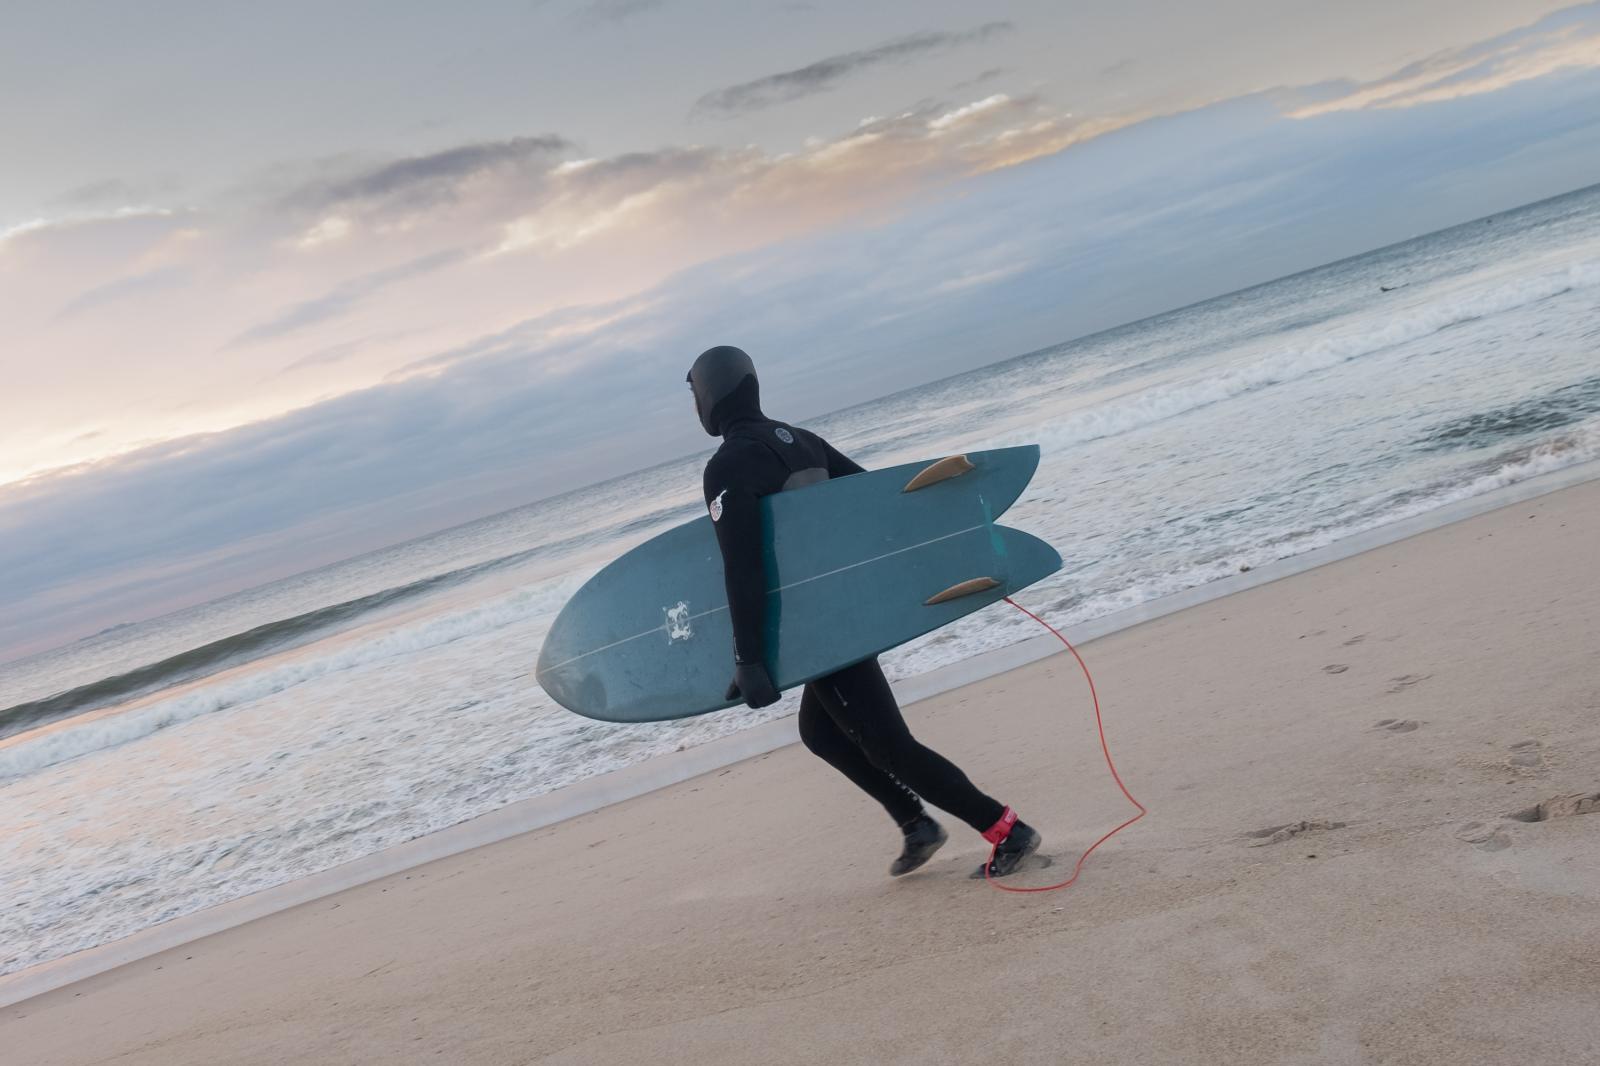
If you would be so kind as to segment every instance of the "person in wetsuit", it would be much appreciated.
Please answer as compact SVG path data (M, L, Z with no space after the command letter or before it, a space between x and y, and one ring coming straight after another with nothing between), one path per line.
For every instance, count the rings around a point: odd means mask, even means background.
M719 345L697 357L687 377L702 427L723 442L704 470L704 495L721 551L734 638L734 675L726 696L758 709L780 698L767 666L765 640L767 578L763 558L759 497L862 472L862 468L814 433L767 418L760 409L758 380L750 357L738 348ZM804 744L883 806L904 834L904 849L889 870L895 877L920 867L948 839L945 830L923 809L923 798L968 824L996 846L992 860L977 875L1005 876L1038 847L1041 837L1009 808L979 790L957 766L913 738L876 658L871 658L804 685L797 724Z

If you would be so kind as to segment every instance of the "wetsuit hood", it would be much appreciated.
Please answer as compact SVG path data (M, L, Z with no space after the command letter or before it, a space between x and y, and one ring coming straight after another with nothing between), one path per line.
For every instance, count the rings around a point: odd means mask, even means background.
M703 352L695 361L688 373L687 379L695 398L697 414L707 433L713 436L723 435L729 426L738 421L749 419L763 419L759 403L759 387L753 362L743 350L730 346L717 346Z

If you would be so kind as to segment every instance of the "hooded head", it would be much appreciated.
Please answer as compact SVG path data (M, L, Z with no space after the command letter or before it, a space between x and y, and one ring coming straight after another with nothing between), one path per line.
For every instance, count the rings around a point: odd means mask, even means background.
M706 350L696 359L687 376L695 401L698 417L708 434L720 437L735 420L763 417L760 409L758 383L753 362L743 350L730 346L718 346Z

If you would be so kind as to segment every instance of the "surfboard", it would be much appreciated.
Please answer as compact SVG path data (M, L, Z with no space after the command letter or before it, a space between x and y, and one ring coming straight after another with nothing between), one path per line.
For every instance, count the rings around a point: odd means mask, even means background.
M982 451L853 475L762 498L767 594L767 664L779 689L786 689L871 657L999 600L1060 569L1060 556L1044 541L994 522L1019 496L1038 466L1037 446ZM709 516L666 530L599 570L562 608L544 642L535 672L538 682L557 704L586 717L613 722L642 722L694 716L735 705L724 695L732 674L732 636L719 549Z

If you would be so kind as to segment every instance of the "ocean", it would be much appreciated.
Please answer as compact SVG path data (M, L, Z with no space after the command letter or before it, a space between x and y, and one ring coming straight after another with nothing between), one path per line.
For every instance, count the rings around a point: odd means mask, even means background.
M730 711L682 722L624 726L585 721L552 705L532 679L533 664L554 611L602 564L652 535L698 515L701 453L0 666L0 974L123 937L156 923L312 873L588 777L793 712L794 696L762 711ZM1044 453L1037 477L1005 520L1057 545L1066 566L1020 599L1057 625L1071 625L1600 456L1600 186L1425 236L843 410L807 423L865 466L887 465L983 447L1038 442ZM1034 636L1031 621L995 606L886 655L889 676L901 679ZM770 414L785 418L781 396L770 396Z

